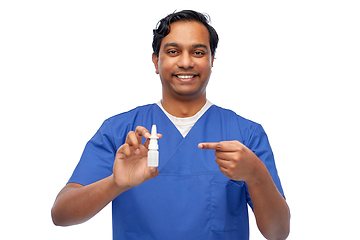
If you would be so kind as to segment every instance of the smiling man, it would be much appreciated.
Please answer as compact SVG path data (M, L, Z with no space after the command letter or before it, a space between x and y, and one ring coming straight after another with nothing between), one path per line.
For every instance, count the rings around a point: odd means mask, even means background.
M290 216L276 168L273 155L266 135L261 125L241 117L233 112L219 107L209 102L206 97L206 88L211 74L218 38L216 31L209 24L206 16L194 11L181 11L169 15L160 21L154 33L152 60L162 83L162 100L155 104L143 106L107 119L86 146L79 163L69 181L59 194L52 209L52 216L55 224L65 226L81 223L88 220L109 203L113 202L113 239L249 239L248 205L252 206L260 232L268 239L284 239L289 235ZM159 164L157 168L147 166L147 157L150 135L148 129L156 123L159 133Z
M182 105L184 102L189 103L190 100L193 111L187 112L171 112L181 110L177 108L168 111L173 115L180 117L187 117L195 115L202 107L206 101L206 87L208 83L213 65L214 57L210 50L210 39L209 32L203 24L196 21L179 21L171 24L171 29L170 33L162 39L159 52L153 54L153 61L156 68L156 73L160 75L163 88L163 96L162 103L165 109L169 109L178 104ZM187 111L189 107L185 106L183 110Z

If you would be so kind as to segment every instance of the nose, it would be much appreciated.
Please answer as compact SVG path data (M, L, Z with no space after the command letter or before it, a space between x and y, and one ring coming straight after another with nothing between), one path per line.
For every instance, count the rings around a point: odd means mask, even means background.
M187 52L183 52L179 57L178 59L177 66L180 68L186 69L193 68L194 66L194 62L192 56Z

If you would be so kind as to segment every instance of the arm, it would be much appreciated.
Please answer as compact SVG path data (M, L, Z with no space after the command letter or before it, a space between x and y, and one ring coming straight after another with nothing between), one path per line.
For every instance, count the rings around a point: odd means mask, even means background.
M85 186L75 183L69 183L61 190L56 199L51 212L54 224L60 226L68 226L82 223L88 220L95 215L109 203L118 196L118 195L127 190L127 188L121 188L116 185L112 174L111 176L89 185Z
M266 239L286 239L289 234L290 226L290 210L283 196L279 192L273 181L271 176L266 167L261 160L257 158L255 165L255 171L252 179L247 181L249 192L253 203L255 216L258 227Z
M51 212L53 221L55 225L66 226L77 224L87 221L96 214L120 194L127 190L144 182L158 175L157 167L147 167L147 154L149 141L147 140L143 146L141 143L142 137L149 138L150 136L148 130L142 127L137 127L135 132L129 132L127 136L126 141L117 151L115 158L113 170L113 174L108 177L89 185L85 186L75 183L69 183L61 190L56 199ZM158 134L159 139L162 134Z
M241 143L237 141L226 141L228 142L210 143L200 143L198 148L207 149L211 149L215 150L216 159L215 160L219 165L219 169L229 178L238 181L245 181L247 184L254 208L254 212L258 227L266 239L286 239L289 233L290 223L290 212L286 202L277 189L264 163L249 149Z

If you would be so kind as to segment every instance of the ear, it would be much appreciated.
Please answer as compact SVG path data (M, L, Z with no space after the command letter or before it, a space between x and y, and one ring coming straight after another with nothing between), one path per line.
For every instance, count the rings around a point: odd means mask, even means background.
M155 53L153 53L152 56L152 60L156 69L156 74L159 74L158 63L158 55L157 57Z
M215 58L215 56L212 56L211 59L211 67L213 67L213 63Z

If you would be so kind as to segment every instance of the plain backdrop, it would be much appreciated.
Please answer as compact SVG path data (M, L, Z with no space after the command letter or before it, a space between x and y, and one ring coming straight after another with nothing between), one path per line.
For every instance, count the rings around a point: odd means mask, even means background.
M232 110L244 117L262 124L268 134L287 200L291 210L291 233L288 239L358 239L359 193L359 115L360 45L360 2L347 0L311 1L224 1L109 1L105 0L23 1L0 1L0 141L1 222L0 239L112 239L111 205L86 223L70 227L57 227L52 224L50 211L56 196L68 180L78 161L85 145L106 118L144 104L155 103L161 99L161 84L151 60L152 31L161 18L177 10L192 9L209 14L220 39L212 75L207 91L207 98L215 104ZM252 213L250 213L251 239L264 239L258 230Z

